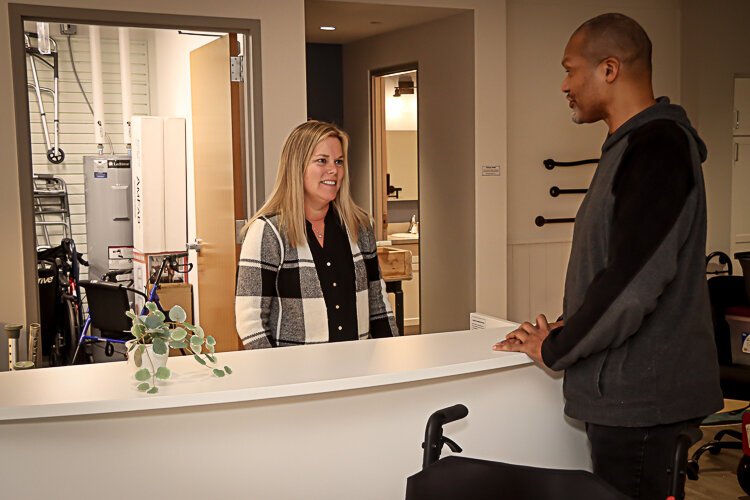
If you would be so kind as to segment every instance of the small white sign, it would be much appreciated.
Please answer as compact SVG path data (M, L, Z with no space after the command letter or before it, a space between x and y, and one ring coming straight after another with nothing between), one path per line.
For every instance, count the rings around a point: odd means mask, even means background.
M482 165L482 176L500 176L500 170L501 166L499 165Z

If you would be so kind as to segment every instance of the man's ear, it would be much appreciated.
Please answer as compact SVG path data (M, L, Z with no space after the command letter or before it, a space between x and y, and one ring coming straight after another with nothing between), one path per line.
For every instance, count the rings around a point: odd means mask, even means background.
M607 83L612 83L616 80L619 75L620 65L620 61L616 58L612 57L608 57L602 61L601 66L604 74L604 78Z

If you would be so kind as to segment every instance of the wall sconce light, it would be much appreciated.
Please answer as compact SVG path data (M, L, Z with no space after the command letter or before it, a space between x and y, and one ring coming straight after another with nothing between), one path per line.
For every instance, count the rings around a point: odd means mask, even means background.
M403 77L399 77L398 85L394 89L394 93L393 97L399 97L405 94L414 94L416 87L413 80L408 76Z

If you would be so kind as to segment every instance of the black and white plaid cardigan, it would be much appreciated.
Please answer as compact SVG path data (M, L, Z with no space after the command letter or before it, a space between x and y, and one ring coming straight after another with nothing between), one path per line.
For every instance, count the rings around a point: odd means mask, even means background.
M242 245L237 280L235 307L237 331L246 349L321 343L329 342L327 309L311 251L306 240L299 246L293 248L278 227L278 216L257 218L249 227ZM361 229L357 244L349 237L354 264L356 305L359 340L376 336L392 336L397 334L397 329L381 276L377 258L376 242L372 226Z

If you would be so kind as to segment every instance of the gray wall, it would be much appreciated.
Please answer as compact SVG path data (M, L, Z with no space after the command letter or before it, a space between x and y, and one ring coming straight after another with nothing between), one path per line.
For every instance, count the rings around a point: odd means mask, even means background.
M421 329L422 333L466 329L469 313L474 311L476 302L475 165L474 62L474 12L467 12L434 22L345 45L344 50L344 126L351 137L350 164L354 197L360 205L370 210L372 190L369 119L369 87L370 71L413 62L418 63L420 195L420 219Z
M747 27L750 22L750 3L743 0L723 0L716 2L707 2L700 0L682 0L682 69L681 80L683 101L691 119L708 147L708 158L704 165L708 210L708 231L707 252L718 250L730 252L731 193L732 171L732 121L734 117L733 90L734 76L750 76L750 32Z
M333 123L339 126L343 126L343 86L342 63L342 45L336 44L306 43L306 66L307 118Z

